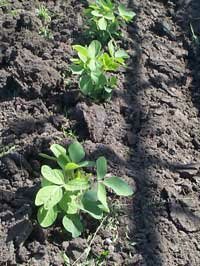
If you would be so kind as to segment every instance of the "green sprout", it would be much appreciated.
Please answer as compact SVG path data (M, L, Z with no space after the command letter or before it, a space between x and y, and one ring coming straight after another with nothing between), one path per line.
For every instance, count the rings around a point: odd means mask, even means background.
M82 146L79 142L76 141L69 145L67 150L63 147L57 144L53 144L50 148L54 156L50 156L45 154L40 155L56 162L60 168L53 169L47 165L43 165L41 169L42 178L40 190L37 192L34 205L39 206L37 217L39 224L43 227L48 227L52 225L58 217L62 217L62 223L64 227L74 238L80 236L84 229L82 213L86 213L95 219L101 220L105 212L110 212L109 205L107 201L107 195L106 188L111 189L116 194L120 196L131 196L133 192L132 188L127 183L117 176L107 175L107 160L103 157L99 157L96 162L88 161L84 160L85 152ZM94 176L90 173L86 172L85 168L89 168L94 166L96 169L96 175Z
M45 25L51 22L51 17L48 10L45 6L41 5L40 5L38 9L36 11L37 15L40 19L44 25Z

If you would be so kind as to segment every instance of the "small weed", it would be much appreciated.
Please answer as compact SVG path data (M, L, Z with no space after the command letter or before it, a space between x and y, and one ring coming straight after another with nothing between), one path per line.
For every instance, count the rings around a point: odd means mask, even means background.
M5 7L11 4L10 3L8 0L7 0L0 0L0 8Z
M8 147L10 146L5 146L7 147L0 147L0 158L8 154L16 149L16 147L14 146Z
M45 6L41 5L40 5L38 9L36 11L38 18L40 18L40 19L44 25L46 25L50 23L51 22L51 18L50 14L48 10Z
M64 137L68 138L66 137L73 139L73 140L77 140L77 136L75 132L73 130L69 129L66 130L62 127Z
M190 28L192 36L192 39L195 44L198 45L200 44L200 40L198 36L195 34L192 24L190 24Z
M129 185L120 178L115 176L107 176L107 160L103 157L99 157L96 162L88 161L84 161L85 152L81 144L77 141L70 144L67 150L58 144L53 144L50 148L54 156L52 156L41 154L41 156L54 161L60 166L60 169L53 169L47 165L42 166L41 170L42 176L41 188L38 192L35 199L35 205L40 206L37 217L39 222L42 227L49 227L54 223L58 216L62 215L62 223L65 229L72 234L72 237L78 237L84 231L81 213L83 212L88 214L92 217L104 221L103 217L105 212L110 212L109 205L108 207L106 188L110 189L119 196L129 196L133 194L133 191ZM96 170L96 176L94 176L83 169L95 166Z
M48 27L44 26L45 27L41 27L39 33L39 34L45 38L51 40L49 39L53 39L53 36L51 31Z

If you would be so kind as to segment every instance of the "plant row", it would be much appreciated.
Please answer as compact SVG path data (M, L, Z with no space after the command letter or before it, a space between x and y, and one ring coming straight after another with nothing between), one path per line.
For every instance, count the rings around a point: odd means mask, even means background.
M82 93L96 101L103 101L111 98L112 91L117 85L117 78L115 74L119 70L120 66L125 66L125 60L129 57L126 51L122 49L118 46L118 41L122 36L121 28L127 23L131 21L135 15L135 13L129 10L122 4L117 5L109 0L96 0L94 3L90 4L88 8L84 11L86 19L85 18L86 29L85 33L90 40L92 40L90 44L86 46L78 45L74 45L73 48L78 54L78 58L70 59L73 63L71 66L72 73L79 75L79 87Z
M84 229L84 213L95 219L102 219L104 214L110 212L109 205L107 198L107 189L120 196L129 196L133 194L132 188L124 181L119 177L107 173L107 162L104 156L99 157L95 162L84 160L85 156L85 152L81 144L77 140L69 145L67 149L57 144L53 144L50 149L54 156L50 156L45 154L40 154L43 158L51 160L55 168L53 168L48 165L43 165L41 169L42 178L41 187L36 195L35 201L35 205L39 207L37 215L37 219L42 227L49 227L57 220L61 220L64 227L74 237L80 236ZM73 73L80 75L79 84L81 92L95 100L100 101L110 98L113 89L117 84L117 78L113 73L118 71L119 67L125 64L125 60L128 56L127 52L117 46L117 40L121 35L120 28L125 23L130 21L135 15L133 12L129 11L121 4L117 6L109 0L99 0L89 6L85 11L87 19L87 35L94 38L88 46L76 45L72 46L78 55L78 58L73 58L71 68ZM48 16L46 16L45 9L41 9L40 17L44 17L44 21L49 21Z

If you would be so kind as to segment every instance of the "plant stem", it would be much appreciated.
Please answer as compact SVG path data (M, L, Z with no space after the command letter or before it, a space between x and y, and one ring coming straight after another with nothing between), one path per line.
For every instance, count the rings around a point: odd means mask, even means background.
M72 265L72 266L76 265L77 262L84 256L86 256L85 259L86 260L88 256L91 249L91 246L93 243L97 234L101 228L103 224L107 217L106 215L102 220L100 224L94 234L88 245L88 246L84 251Z

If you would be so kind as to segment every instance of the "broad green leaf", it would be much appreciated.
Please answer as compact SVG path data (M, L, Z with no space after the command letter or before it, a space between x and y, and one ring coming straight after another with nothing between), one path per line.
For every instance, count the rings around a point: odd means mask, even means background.
M95 73L98 67L98 65L96 59L91 59L88 64L89 69L93 72Z
M104 87L104 90L108 93L110 94L111 93L113 89L110 87Z
M89 57L94 59L96 57L100 54L101 48L101 43L99 41L95 40L93 40L90 44L88 48L88 53Z
M69 192L65 192L60 202L59 201L59 205L62 209L65 212L69 214L74 214L78 212L78 208L79 208L78 204L76 202L77 195L73 193L68 191Z
M73 64L70 66L70 70L71 69L73 74L79 74L79 75L83 73L84 69L85 68L81 65Z
M100 11L94 10L90 13L94 16L97 17L103 17L101 16L103 15L98 12Z
M69 155L72 161L76 163L79 163L85 156L85 152L82 145L78 142L76 141L69 145L68 149Z
M58 212L57 211L57 207L55 206L52 208L47 210L42 206L41 206L38 211L37 216L38 221L41 226L45 228L45 227L49 227L50 226L54 223L57 217Z
M118 58L129 58L129 56L125 50L121 49L117 50L115 53L115 57Z
M83 230L83 226L80 219L79 215L65 215L63 218L62 222L65 229L72 234L72 237L75 238L81 235L81 234Z
M113 12L109 12L105 14L104 15L104 16L106 19L114 21L115 19L115 14L114 16Z
M50 209L54 206L61 200L63 193L62 189L60 186L52 185L50 186L46 186L40 189L37 194L36 196L35 203L36 206L39 206L44 204L44 208L46 209Z
M50 169L52 168L46 165L44 165L43 167L42 165L41 172L43 177L47 180L54 184L60 185L64 184L64 177L63 172L59 169Z
M80 168L81 166L78 165L78 164L71 162L69 164L68 162L65 168L66 171L73 170Z
M102 74L102 71L100 70L95 70L97 71L92 71L90 75L92 80L97 84L98 83L100 78Z
M107 172L107 162L105 158L105 157L102 156L98 158L96 162L97 170L97 177L99 180L103 179Z
M102 205L97 201L92 200L95 199L95 195L92 191L89 196L88 192L84 194L81 202L80 209L91 215L93 218L97 219L101 219L103 216L103 214Z
M103 87L107 84L107 80L105 75L103 74L102 73L99 77L97 84L99 87Z
M93 88L93 84L91 79L89 75L83 75L80 79L79 84L81 92L85 95L89 95L91 91Z
M133 193L133 191L131 187L124 181L118 177L114 176L107 178L103 181L103 183L104 185L112 189L117 195L122 196L131 196Z
M106 30L107 28L107 22L105 18L103 17L99 19L98 22L98 26L100 30Z
M88 57L88 51L86 47L79 45L73 45L72 48L78 52L78 55L81 60L85 63L87 61Z
M65 168L65 170L75 170L79 168L86 167L91 167L95 166L95 162L91 161L85 161L81 162L77 164L72 162L67 164Z
M85 190L89 188L88 177L84 176L76 178L75 178L71 180L64 186L65 190L70 191L72 191Z
M106 190L104 184L100 183L98 183L98 188L97 193L98 199L102 204L104 206L104 210L107 212L109 212L109 208L107 203Z
M66 164L69 162L70 162L70 160L66 153L66 149L60 145L58 144L55 144L51 145L50 149L53 153L57 159L57 162L62 169L64 169Z
M136 14L134 12L127 9L126 8L123 4L119 4L118 8L119 14L123 19L127 22L131 21Z
M96 190L89 190L85 192L83 196L84 200L92 201L96 201L94 202L98 201L97 192Z
M66 155L66 149L60 145L58 144L52 144L50 148L50 149L56 158L57 158L61 155Z
M111 39L108 44L108 49L111 56L113 57L115 52L115 48L113 44L113 42Z

